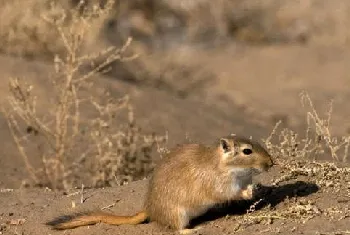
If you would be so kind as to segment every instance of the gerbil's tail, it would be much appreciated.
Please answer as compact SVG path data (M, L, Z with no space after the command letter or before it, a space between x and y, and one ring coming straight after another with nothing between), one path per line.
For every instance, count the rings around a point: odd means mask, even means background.
M59 217L51 221L46 223L46 225L50 225L54 229L58 230L71 229L82 226L91 225L99 223L104 223L112 225L131 224L139 224L144 222L148 219L148 215L143 211L142 211L132 216L119 216L102 212L96 212L85 214L72 215Z

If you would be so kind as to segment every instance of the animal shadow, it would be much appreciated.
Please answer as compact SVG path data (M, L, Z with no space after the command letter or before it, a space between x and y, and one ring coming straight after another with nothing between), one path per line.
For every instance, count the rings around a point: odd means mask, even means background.
M269 205L273 208L274 207L285 200L286 198L297 197L302 197L307 196L316 192L320 189L316 184L300 181L296 181L296 182L279 186L269 186L257 185L257 187L254 191L255 196L252 200L232 201L209 210L203 215L199 217L192 220L189 227L193 227L199 224L217 219L229 215L242 215L246 213L250 206L254 204L257 200L262 199L262 201L255 206L255 210L260 210L265 207Z

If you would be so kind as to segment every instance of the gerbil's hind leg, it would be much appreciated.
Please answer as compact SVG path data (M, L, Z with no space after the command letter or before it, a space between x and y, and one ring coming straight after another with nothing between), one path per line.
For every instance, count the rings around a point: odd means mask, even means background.
M177 226L178 232L182 235L186 235L191 234L197 231L202 228L199 226L194 227L196 228L187 228L189 224L190 220L190 218L186 209L179 209L177 210L178 212Z
M168 220L169 218L168 224L169 222L170 227L181 232L181 231L190 230L185 228L189 225L189 218L188 211L185 210L187 209L177 207L169 211L171 213L167 214L169 215Z

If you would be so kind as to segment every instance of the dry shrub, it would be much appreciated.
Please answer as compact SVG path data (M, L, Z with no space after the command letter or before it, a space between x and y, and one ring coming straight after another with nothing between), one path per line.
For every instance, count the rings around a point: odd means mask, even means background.
M129 106L128 115L128 120L126 128L122 128L117 133L113 132L108 128L113 122L112 117L108 118L109 122L105 123L106 118L100 118L106 115L110 115L110 111L100 105L99 110L100 114L98 127L99 131L92 132L91 135L97 152L90 170L92 174L93 185L98 187L120 185L137 179L141 179L149 175L152 171L155 165L152 156L154 148L167 139L167 136L156 136L155 134L145 135L137 125L136 125L132 109Z
M301 197L308 191L313 192L312 185L316 185L317 189L316 191L342 195L349 195L350 189L348 186L350 182L350 167L345 163L347 160L350 137L346 136L339 138L333 137L330 130L330 124L332 109L332 102L325 117L321 117L317 112L309 95L305 91L301 95L302 104L308 108L306 113L307 129L303 137L289 129L279 130L277 124L270 135L264 141L268 149L274 157L279 171L272 180L272 186L268 193L260 193L257 202L256 200L243 216L235 218L237 225L234 230L239 231L256 224L262 224L267 225L279 222L279 225L292 222L297 222L297 224L303 224L313 218L321 216L331 220L339 220L346 219L350 214L349 208L342 205L335 207L321 208L325 206L318 203L316 198L305 198ZM281 196L279 187L283 187L290 184L294 185L292 194L284 199L282 206L267 204L272 200ZM325 154L328 154L328 161L322 161L318 158ZM273 232L268 226L265 232ZM302 182L306 184L296 184Z
M76 12L73 10L84 5L91 7L110 7L109 12L113 6L102 5L98 2L88 4L84 1L62 0L30 0L26 1L16 0L0 0L2 6L0 10L0 51L6 54L14 55L32 58L50 59L57 54L64 55L66 49L64 43L61 39L58 31L52 28L52 23L44 19L56 19L61 17L63 9L65 12L65 17L62 26L69 27L70 24L74 24L74 14L78 15L83 13L82 11ZM98 45L100 31L105 21L109 14L101 15L90 23L90 27L95 29L89 31L89 35L85 35L84 40L88 43L94 43ZM102 1L106 3L107 1Z
M55 68L52 75L48 75L52 86L47 89L52 89L51 104L48 110L42 116L39 110L38 104L41 98L36 96L34 87L22 79L10 78L10 87L9 108L3 110L8 122L13 137L31 178L35 184L49 187L53 189L68 189L82 181L81 176L90 172L90 183L94 186L103 186L115 184L119 184L146 176L153 169L152 160L150 154L156 144L164 141L165 137L153 135L144 135L134 121L132 107L127 97L115 98L106 91L102 91L103 97L91 95L97 93L92 90L96 84L93 79L97 73L108 71L108 66L115 61L127 61L135 57L125 57L125 51L131 43L131 39L127 40L123 48L110 47L97 53L87 55L81 53L85 38L88 34L94 21L108 14L115 1L109 0L103 8L95 5L87 8L80 4L68 12L63 9L54 17L46 17L46 20L56 32L65 48L65 56L56 55L54 60ZM99 58L103 58L101 63L92 65L92 70L81 72L81 68L84 64L96 62ZM125 125L118 125L117 116L121 114L127 110L128 116ZM30 157L33 149L39 150L39 154L35 153L37 158ZM66 24L66 16L71 16L71 24ZM84 119L84 114L89 114L88 120Z
M236 218L236 225L233 231L241 231L252 225L259 224L267 225L267 228L265 232L271 231L268 225L272 224L278 220L287 221L298 221L301 223L305 223L309 220L321 214L320 209L312 201L304 200L297 200L297 197L292 199L287 199L288 203L287 207L280 210L275 210L268 206L260 210L256 210L256 208L262 200L257 201L248 209L246 214L241 217Z
M318 185L323 190L341 191L344 183L350 182L350 167L341 167L340 164L346 164L348 157L348 150L350 143L350 136L344 136L339 138L332 136L330 128L332 109L332 101L324 118L320 116L315 109L311 99L306 92L301 92L301 99L303 106L307 106L308 110L306 114L306 119L307 127L303 137L289 129L283 129L278 134L278 122L268 138L264 141L268 149L275 158L275 160L280 170L279 176L274 179L272 185L279 185L289 181L305 179ZM320 157L326 157L327 161L321 160ZM334 162L328 161L333 160Z
M306 114L306 119L307 127L303 137L288 129L283 129L277 134L279 122L275 127L270 135L265 141L265 143L270 152L274 155L279 166L281 175L273 181L274 186L282 183L297 179L304 178L317 184L321 189L326 190L338 191L342 189L341 185L350 181L350 167L340 167L338 163L346 163L348 159L348 151L350 143L350 136L334 137L331 132L330 126L331 122L332 106L331 102L325 117L321 117L317 112L310 97L304 91L301 95L301 99L303 106L307 106L308 110ZM320 161L320 158L326 156L328 161ZM330 162L329 156L335 162ZM275 138L276 144L272 143Z
M332 103L330 103L329 109L325 117L321 117L317 112L309 96L306 92L302 92L301 97L302 105L308 108L306 119L307 127L304 136L301 136L293 131L288 129L282 129L278 135L277 133L280 122L278 122L269 137L264 141L267 147L272 154L277 157L286 159L291 158L297 158L307 160L317 159L322 154L327 154L329 153L333 160L346 162L348 157L348 150L350 143L350 136L345 136L338 138L333 136L330 129L330 125L332 110ZM277 135L277 144L273 144L272 141Z
M50 1L32 0L28 1L14 0L1 0L0 19L0 50L7 54L12 54L22 56L36 56L40 55L46 57L55 53L60 52L63 48L63 44L58 40L58 35L57 31L53 30L50 24L42 19L43 14L47 15L51 17L59 14L56 8L51 6Z
M318 204L316 198L303 198L302 196L305 191L309 190L305 185L293 188L294 194L284 199L283 206L271 206L265 198L273 198L278 197L278 187L283 187L283 185L293 182L311 182L317 185L320 192L324 192L337 193L345 195L350 193L350 189L344 185L349 185L350 179L350 167L340 167L333 163L329 162L319 162L307 160L285 159L281 165L280 176L276 176L273 182L273 186L271 192L267 195L260 195L259 199L253 203L243 216L235 218L237 224L234 231L240 231L252 225L261 224L267 225L275 223L283 224L285 223L296 222L299 224L303 224L313 218L322 216L332 220L340 220L348 218L350 214L349 208L339 204L339 207L330 207L324 208L324 205ZM266 232L271 232L270 227L267 226ZM301 196L297 195L300 190ZM262 202L263 207L259 206Z

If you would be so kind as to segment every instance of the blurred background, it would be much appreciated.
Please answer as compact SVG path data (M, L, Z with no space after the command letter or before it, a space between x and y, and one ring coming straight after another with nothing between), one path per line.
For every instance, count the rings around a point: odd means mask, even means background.
M282 120L282 125L302 134L305 130L307 114L311 106L302 104L300 94L305 91L309 94L315 108L321 116L327 114L329 103L333 100L333 108L331 130L334 136L348 135L350 131L348 100L350 96L350 82L348 61L350 61L350 2L346 0L202 0L116 0L108 14L94 21L89 34L85 37L81 53L96 53L109 46L121 47L130 36L133 40L125 53L139 55L136 59L124 62L114 62L108 72L97 78L98 84L92 92L102 97L106 89L115 97L129 95L138 124L144 131L168 135L168 147L184 141L212 142L215 137L232 133L241 134L259 139L267 137L276 123ZM58 0L54 1L32 0L0 0L0 70L2 77L0 83L0 100L4 101L8 93L8 77L22 77L32 82L42 100L42 113L46 112L51 94L47 87L55 56L65 56L66 50L58 33L46 19L56 17L62 7L69 12L80 3L76 0ZM22 176L17 172L22 161L15 163L5 160L18 155L10 138L6 121L1 117L4 143L9 152L0 161L0 165L9 171L0 172L4 176L2 184L17 185ZM105 7L109 1L90 0L82 3L88 7ZM68 27L73 21L69 14L64 23Z

